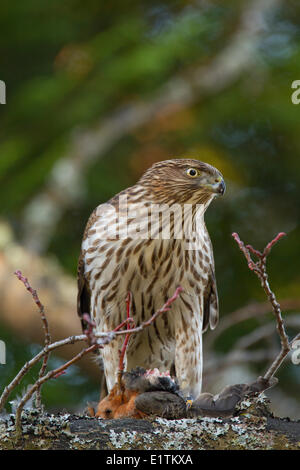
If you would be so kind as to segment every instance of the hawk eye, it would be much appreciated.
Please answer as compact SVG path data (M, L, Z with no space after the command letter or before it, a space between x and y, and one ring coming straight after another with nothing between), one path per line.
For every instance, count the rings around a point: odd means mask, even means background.
M199 176L199 171L197 169L193 168L189 168L186 172L186 174L190 177L194 178L198 176Z

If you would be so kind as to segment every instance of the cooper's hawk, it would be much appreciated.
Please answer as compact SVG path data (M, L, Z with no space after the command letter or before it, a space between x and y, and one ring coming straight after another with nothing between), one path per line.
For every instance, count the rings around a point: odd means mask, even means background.
M139 365L148 369L157 368L161 371L174 370L181 390L187 396L195 398L201 393L202 369L202 333L209 326L214 329L218 320L218 300L214 269L214 262L211 242L204 221L204 212L216 195L224 194L225 186L221 173L210 165L193 159L174 159L156 163L146 171L137 184L123 191L105 204L99 205L91 215L84 234L78 269L78 312L81 317L87 312L96 325L96 331L111 331L125 319L125 300L129 291L132 295L131 315L137 325L146 320L172 296L179 284L184 290L168 312L157 318L154 324L131 337L126 353L125 366L128 371ZM101 350L108 391L115 385L118 366L119 352L124 338L120 336Z

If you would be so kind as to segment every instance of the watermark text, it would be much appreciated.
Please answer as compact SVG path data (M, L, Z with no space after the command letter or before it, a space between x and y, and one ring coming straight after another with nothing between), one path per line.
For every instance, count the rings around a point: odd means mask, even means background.
M0 340L0 364L6 364L6 346L4 341Z
M294 80L292 83L291 87L294 89L297 89L292 93L291 97L291 100L293 104L298 105L300 102L300 80Z
M4 81L0 80L0 104L6 104L6 86Z
M299 365L300 363L300 340L297 340L293 342L292 347L293 352L292 353L292 363L296 365Z

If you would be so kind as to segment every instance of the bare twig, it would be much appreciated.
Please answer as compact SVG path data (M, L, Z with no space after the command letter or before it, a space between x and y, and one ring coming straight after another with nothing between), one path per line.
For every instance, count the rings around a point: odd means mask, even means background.
M37 291L33 289L29 283L27 278L22 275L21 271L16 271L15 274L18 278L23 283L26 288L31 294L35 302L39 309L44 331L44 347L48 346L51 342L51 338L48 321L45 314L45 309L38 296ZM39 379L43 376L47 367L49 357L49 353L46 353L43 358L43 362L39 372ZM41 390L39 386L36 390L35 402L36 408L41 408Z
M38 296L37 291L33 289L29 283L28 279L22 275L21 271L17 270L14 274L18 277L19 280L23 283L26 288L31 294L37 306L38 306L42 321L45 334L45 344L50 344L51 340L48 322L45 313L45 309Z
M290 344L291 344L291 347L296 341L300 340L300 333L298 333L293 339Z
M280 305L278 302L274 293L271 289L268 280L268 276L266 268L266 260L272 248L286 233L280 232L272 241L268 243L263 252L261 252L255 249L250 245L244 245L243 241L241 241L237 233L233 233L232 235L246 259L250 270L254 271L258 277L272 307L272 309L276 319L277 330L281 341L281 350L263 377L268 380L274 375L291 349L291 344L286 333ZM254 255L257 259L255 262L250 255Z
M173 296L169 299L167 301L161 308L154 313L150 319L142 323L138 326L130 329L119 331L114 330L114 334L117 335L129 333L137 333L148 327L152 324L153 324L157 317L162 314L170 310L171 304L178 298L180 294L184 290L180 285L176 290ZM95 336L99 337L99 334L95 333Z
M124 358L128 345L130 337L133 333L137 333L148 327L153 324L157 317L162 314L170 310L172 304L179 296L182 291L183 293L183 289L180 285L176 290L173 296L157 311L153 314L151 318L143 323L137 327L135 327L133 320L130 316L132 299L132 295L129 291L126 301L127 311L126 310L127 317L125 321L121 323L118 327L113 330L115 334L126 334L125 339L123 343L121 351L119 353L119 361L118 378L118 382L121 389L122 387L121 380L124 370ZM132 327L125 330L120 330L120 328L131 323ZM97 333L94 335L97 336Z
M97 341L94 335L94 328L96 327L96 323L93 321L88 313L84 313L82 317L87 326L85 330L83 331L86 335L88 339L88 344L91 345L97 343Z
M117 378L120 389L121 390L123 386L122 383L122 378L125 366L124 359L125 355L128 345L130 337L132 333L126 333L124 341L122 347L121 351L119 353L119 365L118 369ZM130 315L131 311L132 297L132 293L128 292L126 300L126 324L132 328L134 328L135 324L133 320Z
M242 364L243 365L252 363L255 364L269 360L271 361L274 357L275 351L271 349L267 351L264 349L249 350L237 349L225 356L213 355L207 358L204 365L204 379L206 383L212 381L218 380L218 372L222 372L224 374L225 370L234 366Z
M255 329L251 332L240 339L234 344L232 351L225 355L216 354L213 350L210 351L204 364L204 382L207 388L209 388L218 376L218 372L222 371L223 375L226 375L226 369L239 365L248 365L251 363L257 364L261 362L269 361L272 362L277 355L277 349L273 346L267 349L249 349L258 342L264 339L269 339L274 331L274 323L270 322ZM286 326L294 328L300 328L300 321L299 314L289 315L286 321ZM255 314L268 313L270 310L270 306L267 310L262 303L262 309L260 310L254 307L253 312L250 308L250 313L252 313L252 318ZM290 344L292 350L292 345L300 336L300 332L292 341ZM292 302L288 302L287 305L292 306ZM232 324L231 322L226 326L230 327ZM240 309L243 314L245 309ZM250 315L246 317L250 319ZM237 321L240 320L238 316Z
M102 346L94 344L84 349L73 358L66 363L56 369L52 370L42 377L39 378L35 383L25 394L18 405L16 412L15 419L15 428L17 437L21 436L22 430L21 421L22 411L26 403L32 396L41 386L44 383L52 378L55 378L62 374L65 370L76 362L80 360L83 356Z
M217 329L213 331L207 331L205 339L205 349L211 349L213 345L224 332L229 328L239 323L255 317L259 319L264 315L269 313L272 309L269 302L253 302L228 314L224 316ZM281 308L285 311L300 310L300 300L296 299L286 299L281 302Z
M270 322L254 329L253 331L239 339L234 345L234 348L241 349L246 349L250 347L259 341L270 337L274 331L274 322ZM286 321L287 326L294 326L298 328L300 327L300 323L299 314L293 316L291 315Z
M48 354L54 350L59 348L68 344L72 344L83 341L87 341L87 335L79 335L77 336L72 336L56 342L46 346L35 356L29 361L25 363L18 373L10 383L10 384L6 386L0 398L0 411L3 409L10 394L22 380L26 373L47 354Z

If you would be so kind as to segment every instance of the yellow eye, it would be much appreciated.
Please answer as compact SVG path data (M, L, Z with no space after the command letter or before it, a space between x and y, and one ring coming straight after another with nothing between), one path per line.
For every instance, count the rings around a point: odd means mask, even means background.
M194 178L198 176L199 176L199 171L197 169L193 168L190 168L186 170L186 173L189 177Z

